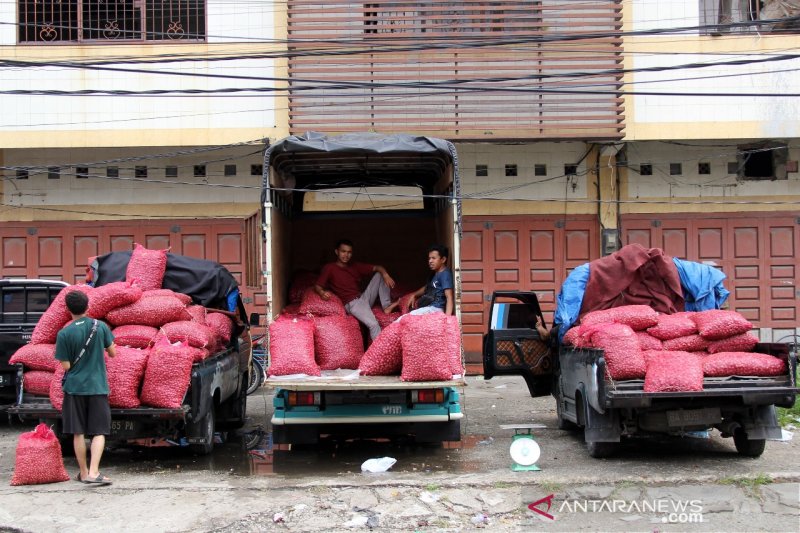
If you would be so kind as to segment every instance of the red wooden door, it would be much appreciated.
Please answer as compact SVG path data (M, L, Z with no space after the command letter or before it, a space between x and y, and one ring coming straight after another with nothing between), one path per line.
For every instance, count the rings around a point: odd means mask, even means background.
M635 242L647 247L660 247L670 255L715 266L726 274L725 286L731 293L729 301L731 309L737 310L754 323L756 327L792 331L796 328L798 313L797 287L800 282L796 259L800 238L800 221L795 213L723 213L714 214L626 215L622 217L622 240L626 244Z
M257 250L246 250L245 221L236 219L200 220L114 221L101 223L91 222L20 222L4 223L0 229L0 274L4 277L19 277L61 279L73 283L83 281L88 258L114 251L132 250L134 242L153 249L170 248L173 253L212 260L225 265L239 282L246 303L252 302L257 294L263 293L261 280L256 278L260 267L249 268L251 280L246 275L246 257L255 262L259 256Z
M469 362L479 362L482 348L482 336L486 331L491 294L497 290L513 290L536 291L547 321L551 324L557 294L561 284L572 268L599 257L599 229L595 216L573 216L566 219L555 216L464 216L461 265L462 273L462 314L464 347Z

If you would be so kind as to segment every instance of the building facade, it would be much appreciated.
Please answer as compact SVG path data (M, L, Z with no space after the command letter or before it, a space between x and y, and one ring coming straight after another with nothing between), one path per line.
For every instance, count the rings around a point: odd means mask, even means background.
M559 286L571 268L631 242L664 248L669 254L717 265L728 275L732 306L753 321L766 341L797 331L798 178L798 99L789 96L797 85L797 25L786 13L770 23L775 2L561 0L409 2L167 0L163 1L18 0L0 5L0 51L4 69L0 103L4 110L0 132L2 276L81 278L86 257L129 247L134 242L225 262L239 278L256 309L262 303L257 210L265 142L311 130L332 134L356 131L409 132L446 138L457 145L463 186L462 293L465 348L471 362L478 362L490 294L497 289L536 290L549 320Z

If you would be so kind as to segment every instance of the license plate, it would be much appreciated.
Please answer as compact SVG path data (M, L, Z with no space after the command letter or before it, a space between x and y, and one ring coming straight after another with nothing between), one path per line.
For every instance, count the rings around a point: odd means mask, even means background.
M721 422L721 413L720 408L701 408L703 409L680 410L666 411L668 426L675 427L700 426L710 426Z
M130 420L112 420L111 425L111 434L115 436L133 437L138 435L139 425L136 421Z

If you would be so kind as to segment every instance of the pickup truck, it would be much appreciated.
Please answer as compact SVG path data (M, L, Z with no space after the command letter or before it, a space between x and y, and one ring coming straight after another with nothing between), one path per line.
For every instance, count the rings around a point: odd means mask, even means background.
M31 335L37 323L52 301L64 287L69 285L65 282L56 280L36 279L0 279L0 410L7 409L17 401L17 366L9 364L9 360L16 351L30 341Z
M532 317L544 320L535 292L511 292L493 293L489 329L484 338L483 364L486 380L498 375L520 375L525 379L532 397L554 395L559 429L582 429L589 454L593 457L608 457L616 452L622 437L662 434L678 435L715 428L725 437L732 437L736 449L741 455L755 457L763 453L766 439L780 438L782 433L775 414L775 406L792 407L798 390L796 380L797 359L794 345L770 343L756 345L754 351L769 354L786 362L786 374L770 377L748 377L704 378L703 390L696 392L644 392L644 380L613 381L607 377L603 350L581 349L559 343L557 329L551 330L550 339L544 341L532 326Z
M252 349L249 325L246 320L246 311L237 290L229 290L237 285L231 274L218 263L168 253L168 262L163 287L188 294L198 303L209 304L209 300L234 302L235 307L231 314L235 324L234 334L227 346L192 367L190 385L180 408L172 409L143 406L128 409L111 408L112 426L109 440L144 446L160 446L171 445L184 446L196 454L212 453L215 433L218 429L234 429L243 426L245 421L247 390ZM60 436L60 412L53 407L47 398L29 395L24 390L21 365L17 365L17 387L18 403L9 409L9 413L17 415L23 419L38 420L53 426ZM96 286L124 279L129 252L114 252L99 258L99 269L95 275ZM188 292L184 274L196 282Z
M262 190L263 242L267 323L277 318L289 302L289 290L292 274L298 271L317 271L324 263L334 260L333 249L338 238L352 239L358 259L385 266L397 281L407 281L413 290L424 285L429 272L426 268L427 247L437 242L447 245L451 252L449 267L454 271L456 311L460 323L460 187L456 152L452 143L439 139L406 135L353 134L331 137L311 132L301 137L287 137L270 146L265 153ZM274 390L272 428L275 443L314 443L321 434L334 434L346 437L393 434L411 434L418 441L460 440L461 405L458 388L464 385L463 378L439 382L402 382L399 376L360 376L355 379L321 378L295 379L272 377L263 385Z

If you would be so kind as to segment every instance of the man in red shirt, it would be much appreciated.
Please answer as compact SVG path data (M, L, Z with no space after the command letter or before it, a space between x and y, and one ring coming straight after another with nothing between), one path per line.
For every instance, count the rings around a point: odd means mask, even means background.
M390 289L394 287L395 283L384 267L379 265L374 265L352 261L353 247L352 242L346 239L341 239L336 244L335 253L337 260L324 266L314 287L315 292L325 300L329 300L331 292L339 297L345 305L346 311L368 327L372 341L377 337L381 329L371 309L377 298L385 310L391 306ZM361 280L374 273L363 294L360 289Z

